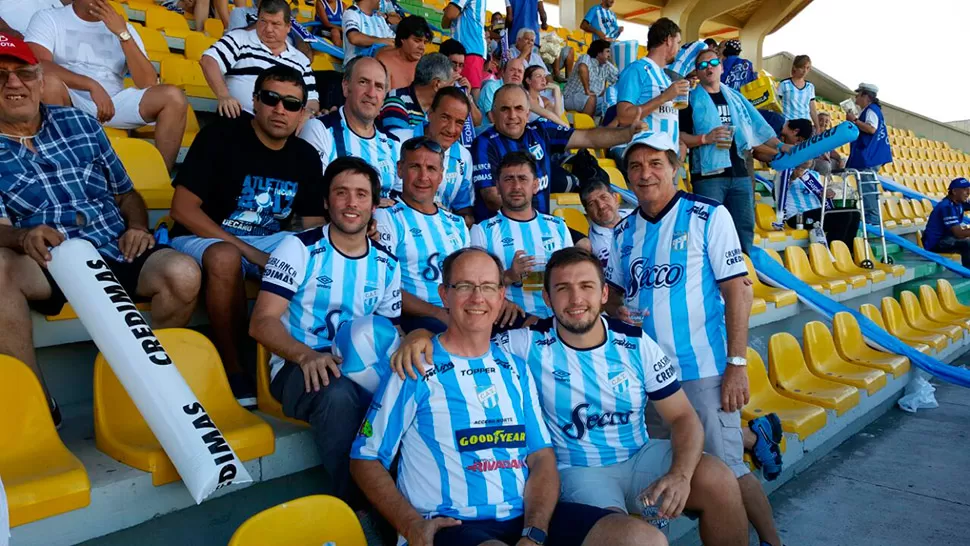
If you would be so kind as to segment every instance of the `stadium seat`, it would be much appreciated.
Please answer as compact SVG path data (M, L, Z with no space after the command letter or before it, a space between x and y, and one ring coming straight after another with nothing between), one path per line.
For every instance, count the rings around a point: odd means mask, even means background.
M962 263L962 259L961 255L957 253L935 252L935 254L950 260L958 263ZM923 229L916 232L917 245L925 250L925 247L923 241Z
M184 90L188 97L206 98L215 100L216 96L206 81L199 63L176 57L171 57L161 63L160 73L162 82L174 85Z
M836 240L831 242L830 246L830 250L835 259L834 266L840 272L853 275L865 275L871 282L875 283L884 281L887 277L887 272L876 269L867 269L857 266L852 260L851 253L843 241Z
M865 390L871 396L886 386L887 378L882 371L857 365L843 359L836 349L832 335L827 326L819 321L810 321L803 327L803 353L808 367L816 376Z
M575 208L567 207L557 208L553 213L553 215L563 218L570 229L588 235L589 231L589 223L588 219L583 212Z
M360 523L352 509L340 499L325 495L314 495L296 499L267 509L249 518L235 532L230 539L229 546L319 546L323 544L333 544L341 546L367 546L367 541Z
M184 50L185 58L191 61L199 61L206 50L220 38L209 36L201 33L195 32L187 36L185 40L185 48Z
M834 315L833 322L834 343L841 357L846 360L867 367L879 369L896 377L900 376L910 370L910 363L908 357L882 352L870 347L866 343L856 319L850 312L839 312Z
M581 207L582 204L578 193L573 192L571 193L556 193L550 194L551 201L560 207L569 207L567 206Z
M168 43L163 35L156 29L144 27L139 27L137 31L143 42L148 57L157 71L159 70L162 62L169 58L179 58L180 56L171 52Z
M754 296L765 300L774 304L776 308L784 307L793 304L797 302L797 296L795 292L791 290L772 287L763 283L758 276L749 257L744 255L745 262L747 269L749 278L753 284L753 290Z
M284 415L281 404L278 400L274 398L270 391L270 363L271 353L263 346L257 343L257 351L256 355L257 365L257 406L259 410L267 414L282 420L305 427L309 424L306 422L291 418Z
M922 225L926 223L925 219L921 216L916 214L908 199L901 199L898 203L902 216L912 221L916 225Z
M615 159L605 158L598 158L597 161L600 167L612 167L616 168L617 166Z
M592 117L584 113L580 112L573 112L573 128L579 130L588 129L592 129L596 128L596 124Z
M186 153L188 149L200 131L200 126L194 110L191 105L187 105L186 124L180 147L184 148ZM135 130L133 135L139 138L154 141L155 133L155 125L146 125Z
M750 400L742 409L742 418L749 421L770 413L776 413L781 420L783 431L797 435L802 442L810 435L824 427L827 421L825 410L817 406L779 394L772 385L764 363L760 355L749 347L747 353L748 364L746 368L749 384Z
M112 145L133 182L135 188L145 200L147 208L157 210L170 208L174 192L167 169L161 155L153 145L140 139L125 138L110 140Z
M154 332L180 373L238 457L244 461L266 456L274 452L275 440L272 428L264 421L238 404L231 391L219 355L212 343L200 333L185 329L162 329ZM178 481L179 474L101 353L95 359L94 380L94 415L96 444L98 449L121 462L138 469L152 473L152 481L155 486Z
M921 285L919 288L919 297L922 309L925 315L932 320L938 322L958 325L962 328L970 330L970 315L964 315L947 312L943 307L936 293L930 285Z
M905 319L902 309L896 299L887 296L881 300L882 315L888 332L905 341L913 341L927 344L938 352L948 347L947 335L941 333L924 331L913 328Z
M907 323L912 327L917 330L934 333L940 333L946 336L954 342L958 341L964 337L963 327L951 324L933 321L924 315L918 298L912 291L905 290L900 292L899 299L899 303L904 317Z
M782 395L835 411L838 416L859 404L860 396L858 389L815 376L808 368L796 338L787 332L778 332L769 339L769 376L772 383Z
M783 231L775 230L771 223L777 218L774 211L770 206L759 203L755 205L756 219L756 227L760 229L760 234L770 242L784 242L787 238L787 234Z
M883 201L884 211L888 218L893 221L898 225L903 226L908 226L913 225L913 221L903 215L897 203L891 199ZM886 225L887 229L890 226Z
M64 445L55 428L47 401L37 377L26 364L10 356L0 354L0 405L3 409L0 421L0 436L3 440L0 450L0 474L6 494L9 513L9 525L13 527L87 506L90 502L90 481L83 465Z
M854 288L860 288L865 287L868 281L866 275L856 274L849 274L838 271L835 267L833 258L828 249L822 243L812 243L809 247L809 261L815 273L824 278L843 280L850 286Z
M609 180L611 184L622 189L629 190L627 182L623 174L618 168L614 167L601 167L606 171L609 176Z
M160 6L146 6L145 28L154 29L163 33L166 37L170 46L176 46L176 49L180 49L179 44L181 43L184 48L184 41L192 32L188 25L187 20L181 15L177 13Z
M752 304L750 314L752 316L761 314L767 312L767 305L766 301L762 298L758 297L752 297Z
M791 273L804 282L811 285L816 290L820 292L826 290L833 294L844 293L848 289L847 284L844 280L821 277L812 270L810 263L804 251L801 247L787 246L784 253L785 266Z
M884 271L896 277L901 277L905 275L906 269L904 265L890 264L886 264L881 262L875 258L871 251L869 255L875 269ZM858 237L853 239L853 251L855 263L861 266L866 257L866 243L864 239Z
M211 17L205 20L203 29L204 33L209 36L218 39L222 37L225 32L225 27L220 19Z
M340 64L339 62L335 63L333 57L327 54L320 52L315 52L311 64L312 71L335 71Z
M104 126L101 127L107 137L110 139L124 138L128 138L129 134L127 130L120 129Z
M887 332L891 333L887 327L880 311L877 307L871 304L864 304L859 307L860 313L866 318ZM935 349L931 347L928 344L918 340L895 336L911 347L925 354L931 354Z

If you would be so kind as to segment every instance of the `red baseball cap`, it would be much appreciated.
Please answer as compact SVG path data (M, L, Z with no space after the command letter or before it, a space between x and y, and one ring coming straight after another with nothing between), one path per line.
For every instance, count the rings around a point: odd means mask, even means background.
M5 33L0 32L0 57L7 56L12 57L25 62L30 65L34 65L38 64L38 60L24 41Z

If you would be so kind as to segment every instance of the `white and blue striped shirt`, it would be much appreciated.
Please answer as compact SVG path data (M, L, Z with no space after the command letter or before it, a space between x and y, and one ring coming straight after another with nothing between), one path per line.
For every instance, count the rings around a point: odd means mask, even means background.
M261 289L282 297L290 302L280 320L295 340L317 351L330 349L340 323L356 317L376 314L397 321L401 312L401 276L398 260L382 246L368 242L369 251L361 257L348 257L332 245L329 238L330 225L326 225L285 237L269 257L262 279ZM274 354L271 360L271 376L275 376L284 363L284 359Z
M659 346L639 328L612 319L600 318L606 330L606 338L601 345L588 349L574 349L563 342L558 336L555 319L542 320L528 329L511 330L496 336L495 342L513 355L524 360L537 386L544 420L549 430L560 470L567 467L599 467L624 462L637 453L649 440L644 413L648 399L656 401L664 399L681 389L671 359L663 354Z
M461 10L459 16L452 22L452 38L457 40L465 47L467 54L485 57L486 53L485 31L484 27L486 15L485 0L450 0Z
M356 3L345 9L342 17L344 58L343 62L345 66L354 58L361 55L369 55L373 53L374 46L359 47L352 44L346 38L351 31L357 31L364 35L379 38L394 38L394 34L380 10L375 10L369 15L365 14Z
M719 283L747 274L740 244L730 213L716 201L680 191L656 218L648 218L639 207L615 227L607 274L609 283L623 291L625 306L633 311L649 311L643 319L643 330L673 359L681 382L721 375L726 367L727 347L724 304L719 288Z
M383 131L375 124L375 134L370 137L360 136L347 126L343 106L336 111L317 118L310 118L304 125L299 137L310 143L318 151L324 172L332 161L339 157L353 156L362 159L375 168L381 177L381 198L387 198L394 187L400 183L397 174L397 164L400 157L401 143L396 137Z
M471 245L482 247L499 257L504 268L508 269L513 263L516 251L521 250L545 263L555 251L572 245L572 240L564 219L536 212L532 220L525 222L512 219L506 216L500 211L496 216L481 223L471 226ZM529 314L544 318L552 316L552 312L542 299L542 286L523 286L510 285L506 291L506 297Z
M783 113L786 120L797 119L807 119L811 120L810 110L811 102L815 100L815 86L810 82L806 81L804 87L800 89L796 87L790 78L782 81L779 85L777 94L778 98L782 105Z
M475 194L472 179L473 164L468 148L462 145L460 141L455 141L445 153L443 179L436 193L436 197L439 204L450 211L455 211L474 206ZM413 137L424 136L427 128L427 124L414 127ZM397 192L402 191L402 183L399 179L393 190Z
M413 209L402 200L388 208L378 209L374 217L377 223L381 241L400 260L402 271L402 287L404 291L433 305L443 306L437 289L442 280L441 269L444 259L454 251L467 247L469 243L469 233L464 219L441 208L434 214L425 214Z
M703 40L699 40L689 44L685 44L677 53L675 59L667 68L685 77L696 69L696 61L699 54L703 51L707 49L707 45Z
M590 8L584 18L584 21L588 22L591 27L603 33L607 39L616 39L620 34L619 26L614 12L599 4Z
M420 380L402 379L391 373L379 387L352 448L352 459L378 460L389 469L396 454L400 451L397 486L413 507L425 517L445 516L468 520L506 520L523 515L523 495L529 472L526 460L531 453L551 446L549 433L542 421L534 382L521 360L492 344L490 350L479 358L467 358L450 355L435 337L434 342L434 361Z
M637 106L641 106L663 93L672 83L666 73L651 58L643 58L629 65L620 74L617 85L617 102L627 102ZM642 119L647 125L650 132L669 135L673 149L679 149L679 113L673 106L673 101L668 101ZM613 149L625 149L625 145Z
M819 209L822 205L820 197L813 192L805 182L806 177L813 177L817 185L818 183L818 174L813 171L806 171L802 176L796 179L790 179L787 191L787 198L784 203L783 216L785 220L800 213L811 210ZM782 171L778 176L783 176L790 171Z

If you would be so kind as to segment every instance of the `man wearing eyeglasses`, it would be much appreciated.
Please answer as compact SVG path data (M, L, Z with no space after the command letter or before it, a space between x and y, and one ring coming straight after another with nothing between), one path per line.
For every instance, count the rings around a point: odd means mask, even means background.
M299 229L323 224L325 215L319 155L309 144L293 136L304 114L307 92L302 73L292 68L274 65L257 76L253 97L254 117L245 116L206 126L195 139L173 184L175 188L171 214L176 223L171 232L173 247L193 257L202 266L205 278L205 299L214 342L226 368L233 391L244 406L255 406L254 386L241 364L240 348L246 339L246 316L245 278L258 279L272 252L287 235L284 229Z
M695 73L700 80L699 85L690 93L689 106L679 112L680 137L690 151L689 158L693 193L721 202L730 213L740 240L742 251L748 254L753 243L754 213L753 186L747 170L746 157L759 145L782 147L773 130L748 100L738 92L721 82L723 66L715 50L704 50L698 54L695 63Z
M433 338L434 357L419 380L391 374L382 381L352 448L351 474L372 503L411 546L478 546L483 544L584 546L656 546L667 541L646 523L593 506L559 501L560 479L549 433L543 421L535 383L522 361L490 341L493 325L503 306L502 266L497 257L475 247L450 254L442 265L442 283L436 290L453 316L447 330ZM400 452L397 484L387 470Z
M504 268L503 273L508 299L529 314L522 326L529 326L539 319L547 318L553 314L541 295L546 261L553 252L573 245L570 234L563 218L537 212L532 205L533 197L539 188L535 162L528 153L519 151L507 153L499 165L497 186L502 200L502 207L496 216L471 228L471 245L482 247L499 256Z

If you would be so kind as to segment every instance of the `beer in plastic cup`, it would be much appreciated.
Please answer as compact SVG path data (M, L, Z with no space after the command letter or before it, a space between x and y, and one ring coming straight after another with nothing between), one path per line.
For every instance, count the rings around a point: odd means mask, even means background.
M543 288L545 267L547 259L546 255L536 255L534 258L534 263L532 267L532 271L525 276L522 282L524 290L533 291L541 291Z
M689 104L689 90L687 93L681 94L676 97L673 102L673 107L678 110L681 110L687 108ZM695 81L690 81L690 89L693 89L696 85Z
M721 127L727 128L730 134L724 139L719 139L715 141L716 147L723 149L729 149L733 141L735 129L735 126L726 124Z
M628 314L632 323L638 326L642 325L645 314L642 310L635 306L628 304L626 306Z

